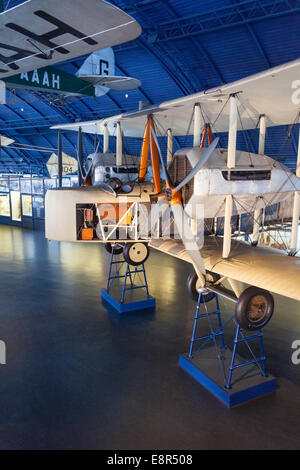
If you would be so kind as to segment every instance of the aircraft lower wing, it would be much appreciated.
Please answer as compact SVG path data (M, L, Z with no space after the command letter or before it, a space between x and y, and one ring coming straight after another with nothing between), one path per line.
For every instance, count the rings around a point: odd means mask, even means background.
M141 29L138 23L130 16L118 8L102 0L29 0L0 14L1 43L0 48L0 79L68 60L104 48L109 47L132 40L140 35Z
M290 257L279 252L273 248L252 247L242 242L236 241L232 241L231 256L227 259L222 259L222 239L217 237L206 237L201 253L205 266L206 270L211 271L223 276L239 281L300 301L300 258ZM170 255L191 263L191 260L188 253L180 240L166 239L152 239L148 246Z
M95 86L102 86L107 87L114 90L128 90L137 88L141 86L141 82L135 78L123 76L96 75L79 75L79 77L91 83Z

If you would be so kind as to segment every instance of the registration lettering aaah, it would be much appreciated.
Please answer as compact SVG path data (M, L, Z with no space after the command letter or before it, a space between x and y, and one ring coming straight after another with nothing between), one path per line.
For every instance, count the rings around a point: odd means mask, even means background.
M60 90L60 83L61 85L60 75L54 73L50 74L46 71L40 71L36 69L29 73L27 72L20 73L20 79L25 81L28 83L39 85L45 87L47 87L54 90Z

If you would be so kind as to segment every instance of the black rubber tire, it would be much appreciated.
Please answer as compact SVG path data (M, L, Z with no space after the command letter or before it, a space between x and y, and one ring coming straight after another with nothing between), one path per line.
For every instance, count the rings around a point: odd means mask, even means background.
M141 242L134 242L130 243L126 243L124 246L123 250L123 254L125 261L129 264L134 266L138 266L142 264L146 261L149 256L150 252L150 250L147 243ZM137 244L137 243L145 246L146 248L146 254L143 259L144 260L139 260L138 262L134 261L130 256L130 251L133 245Z
M188 292L190 296L194 301L198 302L199 293L196 287L198 277L195 271L188 276L187 280L187 284L186 284ZM206 292L208 293L203 293L200 300L201 303L207 303L214 299L215 295L213 292ZM216 282L220 277L220 276L214 273L208 272L207 275L211 278L210 283Z
M112 251L112 248L114 248L114 254L117 255L121 254L123 251L123 246L117 244L107 243L109 242L105 243L105 248L111 255Z
M240 296L236 305L235 312L235 318L240 327L246 330L251 331L255 331L260 329L264 327L270 320L273 314L274 308L274 300L272 295L268 291L254 287L253 286L246 289ZM262 312L261 317L255 318L256 309L255 308L259 305L261 310L263 304L259 304L261 302L265 302L265 312ZM258 303L252 305L254 309L254 313L252 309L252 314L253 318L251 318L249 310L251 303L255 297L258 297L256 301ZM260 296L263 299L259 299ZM260 313L258 308L258 313Z

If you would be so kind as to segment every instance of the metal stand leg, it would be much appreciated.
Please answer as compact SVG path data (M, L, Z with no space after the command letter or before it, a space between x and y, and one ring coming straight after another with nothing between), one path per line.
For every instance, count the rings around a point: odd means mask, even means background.
M200 291L197 303L196 311L194 319L193 331L190 343L190 347L188 357L192 358L194 353L193 349L196 342L204 340L200 348L201 349L208 341L213 340L217 348L216 339L219 335L221 338L221 348L225 349L223 330L220 313L218 298L219 297L215 294L216 307L216 311L212 312L208 312L207 309L203 294ZM196 337L196 335L198 320L203 318L207 318L209 323L210 333L211 334L199 337ZM218 329L215 331L211 322L211 317L216 315L218 320ZM202 299L207 313L199 314L201 303Z
M122 291L121 303L124 303L126 291L128 291L138 289L146 289L146 294L148 300L149 296L150 298L148 285L145 270L144 264L141 264L141 265L134 268L131 268L129 264L127 264L126 271L124 276L124 281ZM137 274L138 274L142 272L144 280L144 284L138 285L134 285L134 280ZM128 277L130 281L130 285L131 286L127 287L127 281Z
M236 327L236 331L233 345L233 349L230 367L227 381L225 387L230 390L231 386L232 376L234 370L241 367L249 366L254 364L260 369L261 373L264 377L267 377L265 365L265 359L263 344L263 335L261 330L258 330L258 333L250 336L245 336L241 327L238 324ZM245 343L253 359L248 361L242 362L235 365L236 356L237 352L237 347L239 343ZM260 353L260 357L256 357L250 346L249 341L259 338Z
M111 253L109 266L109 270L106 287L107 292L109 293L110 285L112 281L116 279L123 278L124 276L119 276L121 265L126 262L123 260L118 260L120 259L115 260L116 255L117 256L114 252L114 247L112 247L112 251ZM116 270L115 274L112 273L113 266L116 266Z
M191 358L193 357L193 346L195 342L195 338L197 327L197 322L199 318L199 312L201 301L202 293L200 293L198 297L197 305L194 319L193 330L191 339L190 343L190 347L188 357Z

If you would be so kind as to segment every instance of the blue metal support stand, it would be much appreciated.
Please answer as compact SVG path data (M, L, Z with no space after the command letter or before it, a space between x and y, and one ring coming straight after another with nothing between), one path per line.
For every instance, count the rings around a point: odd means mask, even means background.
M265 361L266 359L264 354L263 339L263 333L259 329L257 334L249 336L244 336L243 330L237 324L236 331L233 346L232 356L230 365L229 370L228 378L225 386L227 389L231 389L232 378L232 374L234 370L243 367L251 366L253 364L257 365L263 377L267 377L265 365ZM249 361L241 362L235 365L235 362L237 354L237 347L239 343L245 343L253 359ZM253 352L249 344L249 341L259 338L260 355L261 356L257 358Z
M112 249L106 288L101 290L102 299L106 301L120 313L139 310L151 309L155 308L155 299L149 293L148 284L144 264L137 266L130 266L123 258L119 259ZM123 279L123 281L121 297L119 301L115 298L120 293L121 283L116 284L114 281ZM140 295L135 294L139 289ZM110 292L114 288L114 295ZM138 278L139 284L135 283Z
M200 293L198 299L194 320L193 330L190 342L189 353L179 357L179 365L219 399L229 407L244 403L252 399L268 394L277 388L277 380L266 373L264 348L263 347L263 335L261 330L247 336L239 325L235 323L235 335L226 345L224 337L224 328L229 322L222 324L220 307L217 293L214 300L216 307L214 311L209 312L202 293ZM198 324L204 318L208 320L209 334L197 336ZM237 351L239 343L245 345L252 359L247 360L240 356ZM259 353L258 358L254 353L250 343L258 339ZM200 314L200 306L203 305L205 312Z
M221 345L223 349L225 348L224 339L223 326L222 328L221 315L219 305L219 300L217 295L215 295L216 311L208 312L206 308L206 313L202 314L199 313L201 304L202 297L203 293L200 293L198 298L195 317L194 318L194 323L192 335L190 343L189 358L193 358L193 353L194 343L202 340L206 340L205 342L201 347L208 341L211 340L216 344L216 340L219 335L221 339ZM204 318L208 318L208 321L211 334L199 337L196 337L197 326L198 320ZM214 330L210 317L214 316L216 314L218 321L218 330ZM204 301L205 309L206 305Z

